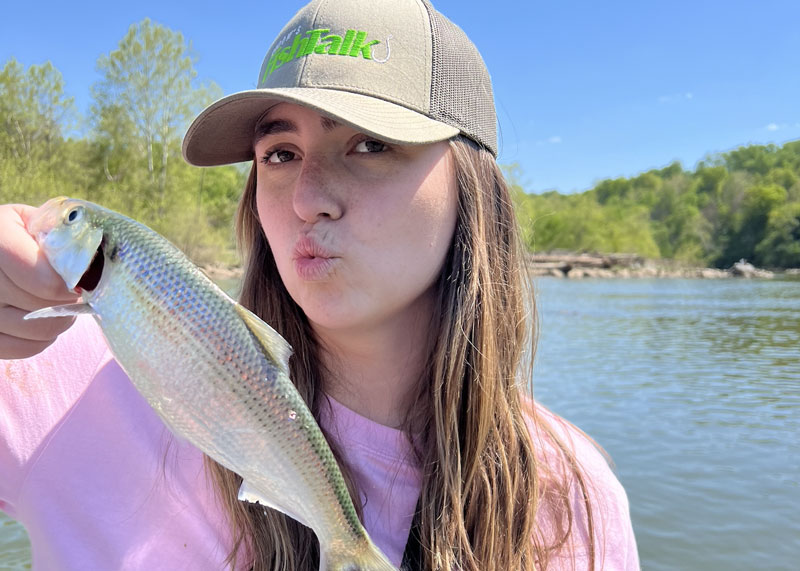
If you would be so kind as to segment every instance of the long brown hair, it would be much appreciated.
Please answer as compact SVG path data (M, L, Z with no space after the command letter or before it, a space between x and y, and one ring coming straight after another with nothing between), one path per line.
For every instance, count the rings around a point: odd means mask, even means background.
M582 496L590 546L590 563L595 566L592 512L583 476L569 447L565 446L524 395L533 363L535 308L524 271L519 235L507 185L492 155L469 139L458 136L450 142L458 188L458 214L453 242L435 287L438 300L431 324L430 349L405 426L413 442L422 476L417 530L423 570L545 569L551 556L568 544L574 518L569 498L570 488L576 481ZM321 350L303 313L284 288L258 218L256 207L256 171L253 165L239 207L236 234L246 262L240 302L269 323L295 348L289 365L292 379L317 419L324 402ZM317 570L319 562L318 543L310 530L281 513L236 500L241 478L206 458L221 500L230 520L234 541L229 559L233 566L244 557L256 569ZM531 433L559 454L558 462L546 461ZM356 506L359 502L346 465L340 462ZM548 525L540 525L543 515Z

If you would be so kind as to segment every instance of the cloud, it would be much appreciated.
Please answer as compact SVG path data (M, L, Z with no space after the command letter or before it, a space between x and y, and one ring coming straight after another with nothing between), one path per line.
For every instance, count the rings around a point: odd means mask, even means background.
M535 142L536 146L542 146L548 144L559 144L563 142L561 136L555 135L543 140L538 140Z
M762 128L768 131L772 132L800 127L800 121L793 124L788 122L784 123L779 123L771 122Z
M674 94L668 95L662 95L657 98L658 103L663 104L685 100L692 100L694 96L692 92L685 92L683 93Z

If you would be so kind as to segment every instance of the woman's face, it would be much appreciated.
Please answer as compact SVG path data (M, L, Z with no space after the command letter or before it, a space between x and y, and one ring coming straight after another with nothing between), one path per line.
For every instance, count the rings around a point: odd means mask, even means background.
M454 233L457 207L457 190L448 142L418 146L386 144L346 126L334 122L305 107L282 102L263 116L256 134L255 153L257 164L257 203L259 216L285 286L317 330L368 332L386 325L409 323L409 318L427 318L432 308L432 286L440 271Z

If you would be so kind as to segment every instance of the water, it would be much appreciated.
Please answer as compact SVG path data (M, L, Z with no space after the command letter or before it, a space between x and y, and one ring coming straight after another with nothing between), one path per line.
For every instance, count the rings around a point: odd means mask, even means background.
M541 330L534 382L537 399L589 432L612 456L629 497L642 565L645 570L704 570L797 569L800 552L800 281L694 280L597 280L575 281L542 278L537 283ZM21 526L0 519L0 570L21 569L29 557Z
M538 282L541 322L541 336L534 377L534 391L539 400L586 430L611 454L629 498L643 568L647 570L700 569L799 569L800 562L800 281L748 281L654 280L560 281L543 279Z

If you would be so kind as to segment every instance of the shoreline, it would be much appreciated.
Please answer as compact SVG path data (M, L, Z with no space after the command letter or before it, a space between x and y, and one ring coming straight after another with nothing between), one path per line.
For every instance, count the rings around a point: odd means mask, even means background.
M727 269L687 266L673 260L646 259L633 254L553 254L527 254L525 259L528 273L531 277L552 277L564 279L602 278L623 279L657 278L662 279L718 279L745 278L772 279L776 277L800 277L800 267L778 271L757 268L744 261L737 262ZM213 280L242 280L243 268L239 266L205 265L200 269Z
M800 267L777 272L756 267L744 260L734 263L730 268L724 269L693 266L689 266L674 260L648 259L634 254L595 254L547 253L545 254L527 254L526 259L528 273L533 277L551 277L571 279L596 278L620 278L624 279L649 278L680 279L706 279L751 278L768 279L784 276L800 276Z

